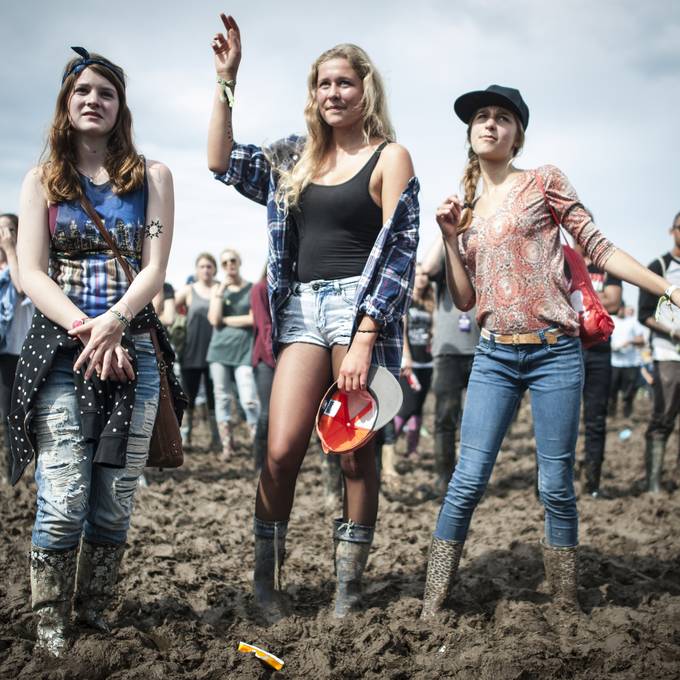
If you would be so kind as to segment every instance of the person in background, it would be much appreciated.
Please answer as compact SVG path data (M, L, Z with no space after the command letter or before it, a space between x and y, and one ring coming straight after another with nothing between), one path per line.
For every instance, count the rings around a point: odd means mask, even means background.
M611 342L607 340L583 350L584 367L583 404L583 417L585 437L585 449L582 467L585 493L594 498L601 497L600 482L605 452L606 432L606 421L612 372L611 357ZM593 286L607 312L615 315L621 306L622 296L622 283L620 279L604 271L594 264L586 252L576 244L576 248L584 257Z
M461 311L455 307L446 283L444 248L442 240L438 238L429 249L422 263L423 272L436 284L436 306L433 325L432 354L434 358L434 365L432 389L435 395L434 449L436 478L434 487L438 496L443 496L453 473L456 461L456 434L462 410L463 391L467 388L475 351L479 338L479 328L476 321L476 310Z
M233 441L230 427L232 412L232 395L235 384L241 406L245 414L252 440L254 440L259 414L259 405L251 361L252 354L253 322L250 297L252 284L240 277L241 257L236 250L227 247L219 256L225 279L213 287L208 312L208 321L214 326L207 353L207 359L214 389L216 418L222 447L223 459L227 459L233 454Z
M653 385L654 400L652 413L646 433L645 467L646 471L646 487L649 492L660 493L666 445L680 413L680 315L665 316L657 321L655 315L659 296L641 290L638 303L638 321L651 330L650 340L654 364ZM676 286L680 286L680 211L675 217L669 232L674 243L670 251L657 258L649 264L649 271L665 278Z
M259 402L260 406L253 449L255 470L259 473L266 458L269 423L269 404L274 375L275 363L272 347L272 323L267 289L266 266L262 278L251 288L251 308L253 320L253 338L252 363Z
M168 332L176 318L176 310L174 301L175 293L172 283L164 282L162 290L154 297L153 303L154 309L159 319Z
M9 435L6 421L9 413L11 394L22 344L30 327L34 309L32 302L24 293L20 280L16 250L16 244L18 228L18 217L13 213L0 214L0 414L5 467L6 476L9 482L11 463Z
M189 400L189 405L185 414L181 430L184 445L191 446L195 412L196 399L202 382L205 389L211 435L211 448L219 450L221 446L221 439L216 420L214 391L207 358L208 349L212 338L213 328L208 318L209 309L213 294L217 291L219 285L215 280L217 265L214 257L209 253L201 253L196 257L194 282L185 284L175 295L174 304L176 309L186 308L186 317L184 341L180 357L182 385Z
M405 319L405 338L400 382L404 396L402 406L394 421L396 436L406 431L407 447L407 456L413 456L417 454L422 422L423 406L431 385L433 368L431 349L433 318L435 303L434 291L427 274L423 270L422 266L417 264L412 301ZM383 446L383 470L388 473L385 455L385 446Z
M632 416L634 400L641 380L640 370L642 366L642 359L639 350L646 345L644 327L638 322L633 309L625 306L622 300L619 311L614 318L615 327L611 337L611 349L612 377L608 409L608 415L616 416L617 411L618 393L622 393L624 419Z

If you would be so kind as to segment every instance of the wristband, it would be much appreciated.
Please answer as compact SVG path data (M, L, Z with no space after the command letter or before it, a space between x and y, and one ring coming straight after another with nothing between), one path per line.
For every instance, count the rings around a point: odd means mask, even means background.
M235 101L233 89L235 88L236 82L234 79L228 81L218 76L216 83L220 86L220 93L219 97L221 102L228 104L229 108L233 108L234 102Z
M371 330L357 329L356 333L366 333L377 334L381 331L377 330Z
M680 286L673 284L669 286L668 287L664 292L664 296L666 296L669 300L670 301L672 293L676 290L680 289Z

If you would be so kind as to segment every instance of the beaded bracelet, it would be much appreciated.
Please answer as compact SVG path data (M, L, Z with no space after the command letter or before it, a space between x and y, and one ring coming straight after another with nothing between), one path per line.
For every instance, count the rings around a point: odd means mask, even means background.
M117 320L121 323L125 329L129 328L130 322L122 313L115 309L112 308L108 310L117 318Z

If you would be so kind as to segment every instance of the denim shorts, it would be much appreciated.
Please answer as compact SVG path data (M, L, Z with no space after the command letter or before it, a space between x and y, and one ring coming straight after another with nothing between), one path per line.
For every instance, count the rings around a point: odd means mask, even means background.
M284 345L299 342L313 344L328 348L334 345L349 345L355 316L355 300L360 276L334 280L318 280L305 283L293 283L291 295L279 312L279 342Z

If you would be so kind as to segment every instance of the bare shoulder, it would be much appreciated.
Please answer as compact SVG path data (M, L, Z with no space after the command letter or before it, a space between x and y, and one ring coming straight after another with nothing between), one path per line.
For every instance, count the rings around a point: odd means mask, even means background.
M23 186L27 188L42 188L42 185L44 173L43 167L39 165L35 166L28 171L24 177Z
M172 181L172 173L166 165L159 161L147 159L146 162L147 173L149 180L159 185L161 185Z
M409 151L402 145L395 142L389 142L381 152L381 157L386 161L390 163L412 163Z

